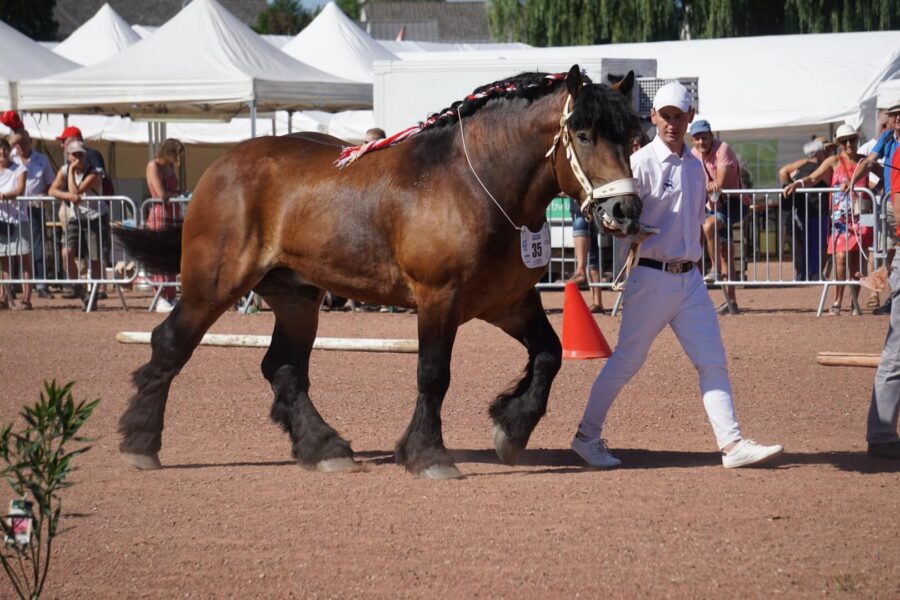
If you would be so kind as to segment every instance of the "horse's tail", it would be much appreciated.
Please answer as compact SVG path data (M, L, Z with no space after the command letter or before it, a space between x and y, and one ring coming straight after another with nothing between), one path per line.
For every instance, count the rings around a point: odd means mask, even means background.
M147 272L174 275L180 272L181 259L182 221L167 221L162 229L153 230L119 226L114 229L114 235L129 255L142 265Z

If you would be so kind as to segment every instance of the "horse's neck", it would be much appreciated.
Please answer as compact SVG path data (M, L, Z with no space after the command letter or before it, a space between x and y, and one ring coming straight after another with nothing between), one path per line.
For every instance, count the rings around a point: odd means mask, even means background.
M473 167L487 187L517 226L525 225L534 228L544 220L547 206L560 190L553 171L551 159L545 156L558 129L565 92L550 94L534 101L527 107L517 110L505 110L501 106L484 115L475 115L463 123L469 156ZM479 173L479 164L492 166L489 172ZM503 154L497 157L498 147Z

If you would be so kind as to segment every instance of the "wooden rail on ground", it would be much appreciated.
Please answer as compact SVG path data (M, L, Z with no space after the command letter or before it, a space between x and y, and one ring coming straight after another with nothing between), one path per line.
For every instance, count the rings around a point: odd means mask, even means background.
M330 350L380 352L418 353L418 341L413 339L339 338L317 337L313 345L313 349ZM228 347L253 347L268 348L271 342L271 336L263 335L219 334L207 334L202 338L201 345ZM149 344L151 339L151 332L126 332L117 333L116 338L120 343L141 344Z
M838 366L861 367L876 368L880 362L881 354L852 353L846 352L818 352L816 359L817 363L824 366Z

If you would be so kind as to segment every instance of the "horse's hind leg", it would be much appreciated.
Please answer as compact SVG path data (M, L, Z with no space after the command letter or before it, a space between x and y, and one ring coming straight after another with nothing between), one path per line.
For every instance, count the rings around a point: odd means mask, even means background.
M358 466L353 460L350 444L339 436L335 430L324 421L309 397L309 357L316 335L320 303L324 292L313 286L296 285L287 271L271 272L256 289L273 309L276 319L271 344L262 362L262 373L272 386L275 396L270 417L289 434L292 444L292 455L302 466L323 471L342 471L355 470Z
M397 444L395 451L396 461L414 474L433 479L446 479L462 477L462 473L455 467L453 459L443 444L441 418L440 414L443 400L450 384L450 362L454 340L458 327L458 317L451 299L440 293L434 299L418 297L419 316L418 320L419 342L419 353L417 375L418 393L414 415L404 435Z
M151 338L152 354L151 360L137 369L133 374L133 382L137 389L119 420L119 433L123 436L119 449L124 459L138 469L157 469L161 467L158 457L164 425L164 416L170 384L187 361L209 327L226 309L229 304L225 302L217 308L213 305L201 302L193 302L188 298L183 298L165 320L153 330Z
M517 309L515 307L502 317L491 322L522 343L528 351L528 361L523 378L499 396L492 405L489 412L494 422L493 438L498 456L507 464L515 464L518 454L526 445L534 428L545 413L551 385L561 365L562 350L558 337L547 319L538 291L532 288Z

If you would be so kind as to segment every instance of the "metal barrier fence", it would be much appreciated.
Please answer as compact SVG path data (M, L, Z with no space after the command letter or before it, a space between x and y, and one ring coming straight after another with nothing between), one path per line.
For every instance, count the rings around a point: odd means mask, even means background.
M127 307L120 285L131 283L135 276L122 266L128 263L125 251L111 235L111 223L134 223L137 212L132 200L123 196L85 197L77 204L48 197L22 196L16 199L0 201L0 257L2 264L0 282L6 289L8 298L12 297L9 286L18 284L24 286L72 286L74 297L82 296L87 312L95 307L98 296L105 295L104 287L114 286L122 306Z
M709 217L708 235L703 235L706 249L702 264L708 285L723 288L746 287L823 286L817 314L821 314L830 286L850 286L852 306L858 309L856 273L866 273L868 267L877 268L885 258L888 245L887 213L870 189L854 189L857 199L844 211L836 210L831 196L838 188L800 188L787 200L780 189L723 190L720 196L715 224ZM191 197L176 197L164 203L159 199L146 199L137 210L133 201L123 196L84 198L81 208L49 197L25 197L0 202L0 248L7 251L0 285L21 284L82 286L91 293L86 308L91 309L102 286L114 285L124 309L126 302L119 286L137 281L156 289L149 310L153 310L166 289L180 286L177 278L147 277L129 267L133 263L110 234L110 223L149 227L160 227L165 219L183 219ZM629 243L607 235L597 235L581 217L570 198L556 198L547 209L553 256L538 289L561 289L581 262L590 287L611 290L613 279L624 263Z
M829 287L850 286L852 307L859 309L857 296L860 283L855 275L879 267L884 260L888 244L886 212L872 191L864 188L855 188L856 199L843 211L834 209L832 195L839 188L801 188L785 200L780 189L722 190L717 206L718 214L708 216L703 238L705 250L701 266L709 286L722 288L755 287L822 286L822 294L816 314L821 314ZM576 270L584 262L589 287L611 290L613 279L622 267L629 248L628 243L588 228L569 199L560 197L552 202L546 214L551 226L552 259L545 276L537 287L541 289L560 289ZM836 246L838 254L832 254L831 247ZM586 258L591 245L591 259Z
M181 196L171 198L164 202L162 199L156 198L145 199L141 206L141 226L148 228L155 229L163 227L166 221L177 220L182 220L187 213L190 200L190 196ZM138 274L141 285L154 289L155 293L148 308L148 312L153 312L162 298L168 294L168 290L173 290L173 295L180 287L180 276L148 275L141 270Z

